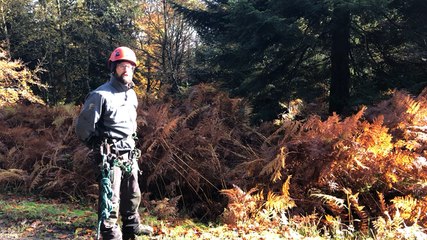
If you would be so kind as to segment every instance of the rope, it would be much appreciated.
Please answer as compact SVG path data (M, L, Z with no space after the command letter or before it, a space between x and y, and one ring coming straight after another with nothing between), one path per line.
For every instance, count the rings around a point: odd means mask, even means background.
M103 220L108 219L113 208L113 205L111 200L112 196L112 192L111 183L109 177L103 177L100 182L101 188L101 192L100 199L101 197L100 204L100 213L98 225L97 235L97 239L99 239L100 233L101 224Z
M132 172L133 162L132 160L136 157L139 158L141 154L140 150L136 149L132 150L129 157L130 161L122 161L121 157L120 157L116 147L116 154L111 154L110 147L106 141L101 145L100 150L102 158L102 162L101 171L102 177L100 181L100 198L99 202L100 206L99 212L97 234L97 239L100 240L100 230L102 221L109 218L112 210L113 209L112 196L113 195L110 177L111 173L111 167L110 162L114 166L121 168L121 170L127 173ZM104 146L106 152L104 152Z
M101 173L102 177L100 181L100 199L99 201L100 207L98 219L97 238L99 240L100 238L100 230L102 221L109 218L112 210L113 209L112 198L113 193L112 190L110 178L111 172L110 164L108 162L108 155L104 153L103 149L104 145L101 145L102 164L101 169Z

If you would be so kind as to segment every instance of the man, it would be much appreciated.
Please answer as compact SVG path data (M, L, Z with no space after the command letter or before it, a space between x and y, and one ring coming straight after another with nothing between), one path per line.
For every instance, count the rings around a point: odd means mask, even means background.
M138 176L139 170L137 161L139 150L135 149L135 136L137 125L136 121L137 115L137 98L133 88L133 76L137 61L135 53L129 47L118 47L111 54L108 61L108 66L111 73L110 80L93 91L88 95L76 123L76 132L78 137L88 146L94 149L96 163L99 164L102 177L100 184L99 208L98 215L100 225L98 229L104 239L135 239L135 235L151 234L153 230L150 226L141 225L138 210L141 198L141 194L138 182ZM120 231L117 221L120 213L123 228ZM106 200L110 207L106 209ZM108 197L106 192L110 193Z

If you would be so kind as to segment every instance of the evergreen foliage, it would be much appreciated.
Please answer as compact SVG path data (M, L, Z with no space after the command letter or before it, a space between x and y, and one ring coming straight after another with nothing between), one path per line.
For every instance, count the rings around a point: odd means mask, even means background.
M211 76L212 80L219 80L234 94L250 98L259 119L274 119L281 110L278 102L287 102L296 98L301 98L307 102L314 102L328 95L330 101L329 108L330 112L349 113L355 111L350 107L359 104L371 104L383 96L384 92L394 88L410 88L415 91L420 91L424 81L419 75L425 75L425 44L414 39L409 40L406 33L408 28L416 29L419 38L424 39L427 32L412 19L427 8L422 1L279 1L267 1L247 0L245 1L206 1L206 8L194 10L181 6L177 7L195 26L205 41L207 50L199 52L200 66L205 66L203 74L195 75L197 81L207 81L205 76ZM418 64L412 64L415 58L407 59L408 52L413 52ZM345 35L340 35L344 30L349 32Z
M47 71L40 75L41 82L51 86L51 91L33 89L49 104L81 102L86 94L108 78L104 63L112 49L119 45L127 45L135 48L143 63L136 73L139 82L143 83L148 91L156 91L163 85L170 85L175 91L188 83L207 82L218 82L234 96L242 96L250 100L255 110L255 121L274 119L285 110L280 106L295 99L301 99L308 103L329 101L329 112L348 113L355 112L353 106L373 103L385 97L390 89L403 88L417 94L425 84L426 46L424 41L426 34L424 11L427 7L423 0L402 1L398 0L356 1L352 0L340 1L272 1L243 0L235 1L219 0L195 2L175 1L174 7L185 16L187 22L169 8L170 4L167 0L159 2L147 1L136 2L128 1L113 2L100 0L94 1L53 1L3 0L1 10L0 35L13 59L22 59L32 69L41 64ZM193 38L189 22L196 28L204 43L200 46ZM344 22L333 17L341 8L350 21L345 27ZM336 35L343 29L348 29L348 35ZM187 76L188 72L192 74L191 80ZM197 54L193 55L193 49L197 49Z

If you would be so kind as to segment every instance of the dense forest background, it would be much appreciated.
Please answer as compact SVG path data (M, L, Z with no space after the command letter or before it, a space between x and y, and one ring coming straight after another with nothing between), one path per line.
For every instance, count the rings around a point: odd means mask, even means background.
M49 195L73 198L90 198L96 195L96 187L89 164L90 152L79 143L73 133L73 122L87 93L109 79L106 64L109 55L114 48L125 45L135 50L139 61L135 77L140 104L138 124L139 146L144 152L142 163L144 190L156 199L167 197L176 201L193 216L203 219L212 219L221 215L230 221L249 220L264 208L274 211L291 210L293 214L314 213L328 217L325 224L344 219L349 226L357 220L358 229L365 231L372 223L388 225L385 215L400 212L405 213L405 224L427 225L427 183L425 152L425 132L427 69L427 1L423 0L280 0L138 0L109 1L105 0L58 0L54 1L0 0L0 117L2 121L0 139L0 183L7 187L16 187ZM276 216L271 212L264 220Z
M106 80L108 73L104 68L109 54L116 46L126 45L136 50L140 62L136 79L142 92L152 93L168 87L173 94L198 83L214 82L234 96L244 97L250 101L254 109L254 121L271 120L276 118L292 100L301 99L307 104L321 105L313 108L331 113L354 113L361 104L370 105L387 96L392 89L405 89L414 94L421 92L425 84L427 58L425 37L426 31L425 0L333 1L232 1L218 0L168 1L164 0L150 1L51 1L1 0L0 40L12 59L20 59L31 69L42 68L38 75L42 83L50 87L34 90L49 105L69 103L80 104L87 93Z

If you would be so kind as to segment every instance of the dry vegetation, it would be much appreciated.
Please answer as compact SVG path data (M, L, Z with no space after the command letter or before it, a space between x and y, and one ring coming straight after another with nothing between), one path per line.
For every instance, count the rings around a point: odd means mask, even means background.
M13 61L8 58L8 53L2 49L1 42L0 45L0 106L3 106L18 103L33 103L44 104L42 99L34 94L30 86L36 86L40 88L47 88L47 86L41 83L36 74L44 70L38 67L32 71L27 68L21 61L17 60L13 60Z
M317 115L308 116L300 121L285 118L255 127L249 124L250 108L244 100L231 98L213 86L201 84L192 88L178 98L163 97L156 99L146 96L141 99L138 123L139 147L143 153L140 163L142 171L141 186L146 194L143 205L162 217L176 217L179 209L202 220L210 220L220 217L222 221L237 229L245 228L251 231L261 231L276 227L282 236L296 238L301 235L292 229L324 229L323 234L337 237L351 235L354 230L366 235L374 234L381 239L410 238L425 231L427 224L427 164L425 148L427 139L427 90L416 97L403 92L395 92L391 98L374 107L362 108L358 113L343 119L335 115L323 120ZM54 197L94 200L97 190L89 151L75 138L73 122L80 108L68 105L52 107L35 104L4 105L0 110L0 186L4 189L16 189Z

